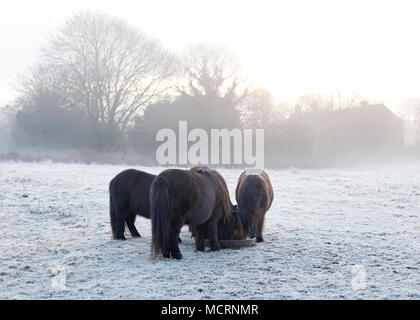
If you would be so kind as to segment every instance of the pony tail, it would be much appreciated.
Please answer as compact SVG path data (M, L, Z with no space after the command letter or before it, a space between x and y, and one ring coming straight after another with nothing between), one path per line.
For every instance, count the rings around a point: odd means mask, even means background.
M170 251L170 227L171 223L170 216L169 203L168 182L162 177L158 176L153 183L150 191L152 228L152 254L154 259L161 254L168 255Z

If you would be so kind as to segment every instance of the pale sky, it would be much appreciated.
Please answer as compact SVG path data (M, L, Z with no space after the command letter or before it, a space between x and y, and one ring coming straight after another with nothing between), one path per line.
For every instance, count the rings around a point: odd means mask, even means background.
M63 1L43 0L31 1L16 0L2 2L0 9L0 106L15 98L15 93L10 86L16 78L17 74L24 71L37 60L38 49L47 41L48 35L54 33L72 13L84 9L98 10L120 16L149 34L160 39L163 45L176 50L197 42L210 42L227 45L240 57L241 62L251 81L269 89L279 99L293 102L297 96L307 93L328 93L340 91L344 94L352 92L360 93L370 99L382 100L393 107L406 98L420 95L420 1L337 1L298 1L233 1L197 1L178 0L174 1L82 0Z

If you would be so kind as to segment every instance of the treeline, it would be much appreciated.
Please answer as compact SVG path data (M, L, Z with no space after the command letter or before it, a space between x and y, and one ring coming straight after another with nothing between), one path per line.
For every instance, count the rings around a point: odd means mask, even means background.
M31 70L20 79L19 87L21 94L14 107L18 109L12 131L14 140L21 146L39 145L50 148L92 148L99 151L120 150L153 142L152 136L156 128L171 127L178 119L191 121L191 125L206 128L232 128L241 126L241 114L249 112L240 108L252 91L235 55L225 48L200 44L189 48L181 55L177 55L162 47L158 41L147 36L138 29L116 17L89 12L82 12L72 17L41 51L40 60Z
M87 11L75 14L42 49L39 62L20 78L19 85L20 95L13 105L14 112L10 130L14 144L23 148L66 149L73 148L90 149L102 152L132 150L145 154L152 154L156 149L155 140L156 132L162 128L177 128L179 120L187 120L189 128L265 128L266 154L274 163L280 156L287 161L304 157L356 151L362 145L366 145L366 138L374 128L360 128L352 131L351 127L360 126L365 114L358 115L341 113L353 109L369 109L361 97L355 96L345 98L340 96L308 95L299 98L295 107L291 108L277 102L270 92L249 82L235 55L224 47L201 44L189 47L181 54L175 54L161 46L158 40L151 38L135 27L116 17ZM399 121L377 109L372 116L377 118L364 126L385 122L390 123L382 137L368 143L366 150L397 148L401 147ZM353 137L345 140L345 135L354 135L356 131L363 134L357 139Z

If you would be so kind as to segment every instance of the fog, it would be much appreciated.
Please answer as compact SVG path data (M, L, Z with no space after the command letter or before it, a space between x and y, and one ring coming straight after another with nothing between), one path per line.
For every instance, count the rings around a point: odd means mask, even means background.
M0 299L410 299L420 299L419 255L420 205L420 80L419 1L251 0L236 1L102 0L16 0L2 3L0 14L0 229L3 233L0 254ZM158 258L157 253L179 259L178 246L185 258L177 262Z
M420 95L418 82L420 46L416 39L420 24L415 15L415 2L379 2L340 4L330 1L259 2L223 3L218 1L200 5L192 1L143 3L84 1L61 4L51 1L28 2L16 1L1 12L0 101L0 159L36 161L50 159L57 161L145 164L156 164L156 151L161 143L156 141L156 133L163 128L177 129L180 121L187 121L190 129L199 128L207 131L225 128L229 130L264 129L265 165L271 167L319 167L386 163L398 161L417 161L420 156ZM189 148L195 141L188 141Z

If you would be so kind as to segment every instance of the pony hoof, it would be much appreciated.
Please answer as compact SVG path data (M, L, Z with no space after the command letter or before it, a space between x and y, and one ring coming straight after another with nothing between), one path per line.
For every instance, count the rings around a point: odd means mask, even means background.
M221 250L221 247L219 243L214 243L216 244L210 245L210 251L217 251Z
M264 242L264 239L261 237L257 237L256 240L257 244L258 243Z
M133 235L132 238L141 238L141 235L139 234L137 235Z
M178 243L182 243L182 242L181 238L178 238Z
M172 254L172 256L173 258L178 260L181 259L183 258L181 257L183 257L181 253L176 253L178 254Z

